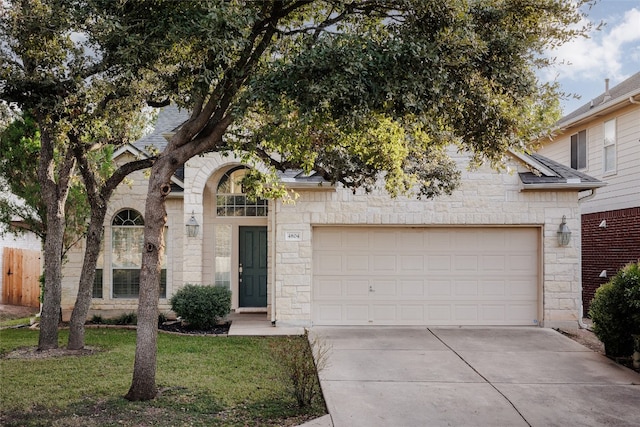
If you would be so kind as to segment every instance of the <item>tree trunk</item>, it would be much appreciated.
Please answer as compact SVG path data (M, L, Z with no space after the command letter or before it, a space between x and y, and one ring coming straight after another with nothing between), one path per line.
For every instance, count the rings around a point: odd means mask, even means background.
M58 347L58 329L60 320L61 296L61 278L63 237L64 229L63 222L60 218L60 216L64 217L64 213L58 212L58 215L51 209L52 205L48 203L47 218L47 232L44 245L44 295L40 323L40 329L38 346L38 350L46 350Z
M67 349L74 350L82 349L85 345L85 324L92 297L92 290L96 272L96 265L100 250L100 246L102 238L102 228L106 211L106 206L92 207L92 210L97 210L92 215L88 230L86 241L86 247L76 300L70 322L70 328Z
M166 222L165 198L170 192L170 179L174 170L168 166L168 162L159 160L152 168L146 201L145 216L144 248L140 281L136 351L132 384L125 398L132 401L149 400L155 398L157 394L157 388L155 380L156 366L158 322L158 304L161 269L161 261L164 254L164 229Z
M40 158L38 169L38 177L40 182L41 194L47 209L46 216L47 220L44 247L44 297L41 314L38 350L44 350L58 348L58 328L60 320L63 241L65 228L65 206L70 184L70 178L75 165L74 157L66 153L62 164L57 171L54 156L54 141L48 133L45 126L41 126L42 132Z

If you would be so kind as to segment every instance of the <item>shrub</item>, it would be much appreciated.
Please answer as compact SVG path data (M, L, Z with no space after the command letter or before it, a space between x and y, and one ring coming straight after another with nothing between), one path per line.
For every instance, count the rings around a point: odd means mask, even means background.
M622 269L607 283L598 288L590 307L589 314L594 323L593 331L604 344L606 354L613 357L630 355L633 351L633 334L640 334L640 263L630 263Z
M137 314L134 312L130 312L128 313L124 313L117 317L113 319L110 319L109 323L111 323L117 325L137 325Z
M277 361L283 368L282 374L290 383L291 391L300 407L311 406L313 400L320 392L318 373L327 366L328 354L330 349L324 340L316 336L310 341L306 330L304 336L290 336L272 343L272 352Z
M186 285L172 296L170 301L172 310L193 328L206 330L214 327L218 321L228 315L231 309L231 292L228 288L220 286L210 286Z
M90 322L90 323L95 324L101 324L105 323L105 322L102 316L98 314L94 314L91 319Z

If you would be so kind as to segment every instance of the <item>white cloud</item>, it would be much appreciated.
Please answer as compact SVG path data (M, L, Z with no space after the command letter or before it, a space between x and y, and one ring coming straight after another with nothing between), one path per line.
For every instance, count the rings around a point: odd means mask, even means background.
M607 24L599 31L593 31L589 34L589 38L577 38L552 51L548 52L548 56L557 58L558 64L546 72L544 78L551 80L555 78L562 80L598 80L604 77L608 77L617 82L629 76L629 70L625 70L625 65L635 57L640 56L640 9L634 8L626 11L620 21L605 19Z

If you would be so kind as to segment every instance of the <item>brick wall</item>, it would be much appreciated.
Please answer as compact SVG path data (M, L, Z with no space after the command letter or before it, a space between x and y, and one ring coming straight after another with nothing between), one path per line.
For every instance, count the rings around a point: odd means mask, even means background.
M582 231L582 279L584 314L588 314L589 305L597 288L611 279L620 268L630 262L638 261L640 257L640 207L630 208L582 215L581 227ZM603 270L607 270L607 278L599 277ZM603 220L606 220L606 227L599 226Z

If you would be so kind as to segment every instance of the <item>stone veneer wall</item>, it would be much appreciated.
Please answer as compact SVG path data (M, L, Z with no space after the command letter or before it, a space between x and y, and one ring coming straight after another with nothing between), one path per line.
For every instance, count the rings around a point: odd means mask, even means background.
M276 303L275 318L279 324L309 325L311 321L312 246L312 227L318 225L432 226L455 225L489 226L510 225L536 226L542 229L541 266L543 291L541 313L544 326L575 325L579 315L580 299L580 219L576 192L539 191L522 192L518 174L501 173L485 168L472 172L466 171L465 160L461 158L462 185L453 195L424 201L402 198L392 199L382 192L367 194L343 189L299 190L300 195L295 204L270 203L270 213L267 222L269 243L268 310L272 310L271 304L274 288ZM239 164L239 160L213 153L192 159L186 164L184 197L176 196L167 200L168 220L168 297L186 283L203 283L203 268L208 268L203 253L205 245L204 232L195 238L185 238L184 226L193 211L198 223L205 226L204 197L208 181L222 168ZM119 209L132 208L143 213L148 181L140 171L132 175L128 184L121 185L112 199L105 222L105 248L110 248L109 223ZM64 268L63 289L63 312L69 315L75 298L84 247L82 243L69 252L69 259ZM93 299L92 311L103 310L120 313L137 310L137 300L110 299L110 279L105 277L104 299ZM557 247L556 232L564 214L573 233L571 244L567 247ZM286 231L301 232L301 241L285 241ZM160 300L160 311L169 311L168 300Z
M342 189L331 191L299 191L300 197L294 205L277 203L275 239L275 261L277 268L275 276L276 306L278 324L311 324L312 250L312 227L322 225L435 226L451 225L456 226L484 226L513 225L539 226L543 230L541 259L544 265L541 269L544 294L541 298L543 326L569 325L577 326L580 304L580 274L579 265L580 243L580 223L576 192L570 191L559 192L549 191L522 192L518 174L498 173L486 168L470 173L463 168L462 186L450 196L422 201L403 198L392 199L383 193L366 194ZM556 232L564 214L567 218L567 223L573 233L571 244L567 247L558 247ZM302 240L295 242L284 240L287 231L301 232Z
M183 267L183 243L186 219L183 222L182 195L169 195L166 205L168 222L166 238L167 252L167 299L160 299L159 304L160 312L167 312L171 309L168 300L177 287L177 283L182 284ZM148 180L144 172L135 172L128 177L127 181L117 188L112 197L105 218L104 227L103 247L107 253L111 251L111 223L116 213L124 209L134 209L138 211L144 216L145 210L145 203L148 185ZM84 240L76 244L67 254L67 261L63 267L62 292L62 302L63 320L69 320L77 294L79 278L82 266L85 244ZM117 299L111 298L111 288L110 255L104 258L103 298L92 300L89 316L98 313L105 317L111 317L138 310L138 299Z

